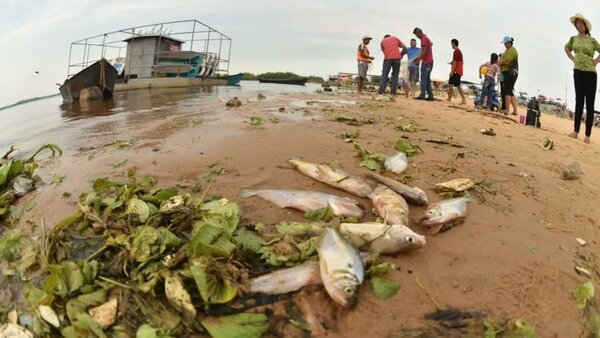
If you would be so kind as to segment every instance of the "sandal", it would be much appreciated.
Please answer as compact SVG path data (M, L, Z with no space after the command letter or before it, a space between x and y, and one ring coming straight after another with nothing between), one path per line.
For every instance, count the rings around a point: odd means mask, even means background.
M573 132L567 135L569 136L569 137L577 139L578 138L578 134L577 132Z

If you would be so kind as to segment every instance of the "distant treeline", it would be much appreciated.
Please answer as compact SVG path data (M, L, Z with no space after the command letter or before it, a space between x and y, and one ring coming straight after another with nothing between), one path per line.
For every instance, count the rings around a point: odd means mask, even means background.
M30 102L44 99L60 95L58 94L53 94L51 95L43 96L26 99L19 101L13 104L2 107L0 107L0 111L6 109L20 105Z
M260 78L263 79L289 79L308 78L307 82L320 83L324 82L323 78L318 76L303 76L290 72L267 72L259 74L247 73L243 73L243 80L256 80Z

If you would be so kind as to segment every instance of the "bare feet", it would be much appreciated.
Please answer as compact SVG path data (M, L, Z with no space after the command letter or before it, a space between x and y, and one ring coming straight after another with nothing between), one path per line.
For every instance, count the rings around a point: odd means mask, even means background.
M586 136L584 139L585 144L586 143L590 143L591 142L589 137Z
M468 103L466 101L462 101L461 103L460 101L460 105L465 105Z
M518 115L516 111L515 111L510 114L512 115L516 115L514 116Z
M569 137L577 139L578 138L578 134L577 132L573 132L567 135L569 136Z

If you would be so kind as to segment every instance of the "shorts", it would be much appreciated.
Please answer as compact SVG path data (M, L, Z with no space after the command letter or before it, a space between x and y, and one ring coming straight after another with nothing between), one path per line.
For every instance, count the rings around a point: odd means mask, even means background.
M514 96L514 86L516 82L518 75L517 76L513 75L511 71L504 71L506 72L502 72L504 81L503 82L503 87L504 91L503 96Z
M411 63L408 68L409 73L408 77L408 81L411 82L418 82L419 80L419 66L413 63Z
M367 71L368 69L369 63L363 61L359 61L358 64L358 76L362 78L362 79L366 79L367 75Z
M451 77L450 75L449 82L448 80L449 85L453 86L458 87L461 85L461 75L457 74L459 73L454 73Z

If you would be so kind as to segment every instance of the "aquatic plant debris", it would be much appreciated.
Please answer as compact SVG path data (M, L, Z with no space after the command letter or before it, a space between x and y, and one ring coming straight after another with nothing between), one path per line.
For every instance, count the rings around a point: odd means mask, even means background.
M406 156L412 156L415 154L418 147L411 144L407 142L402 139L398 139L395 145L395 149L406 154Z
M263 121L261 117L253 116L251 117L250 118L250 124L253 126L258 126L263 124Z
M587 281L577 287L573 292L573 298L575 299L577 306L580 310L584 310L590 301L594 298L595 294L595 289L594 285L591 281Z
M225 174L225 170L222 166L217 163L213 163L208 166L209 170L198 175L197 178L200 179L208 179L212 177L217 176L223 175Z
M377 276L373 276L370 281L371 289L376 297L383 300L391 298L395 296L400 288L400 284L395 281Z
M354 147L358 154L358 155L362 160L359 165L367 168L374 171L381 171L383 167L385 161L387 157L384 154L372 152L364 148L363 146L356 142L354 142Z

